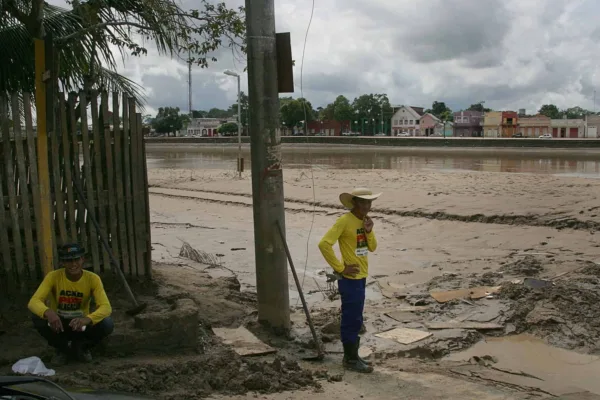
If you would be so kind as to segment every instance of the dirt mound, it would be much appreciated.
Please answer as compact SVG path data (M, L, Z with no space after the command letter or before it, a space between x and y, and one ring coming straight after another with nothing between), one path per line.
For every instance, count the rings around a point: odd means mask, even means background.
M513 301L507 322L514 323L517 333L528 332L545 339L549 343L559 347L591 353L600 351L600 294L600 285L592 283L597 281L595 277L576 279L558 283L554 286L540 289L530 289L522 285L509 284L502 289L500 296Z
M526 255L523 259L504 265L500 270L501 273L508 274L516 276L536 276L540 274L544 269L541 263L536 257L530 255Z
M217 393L237 395L253 391L261 393L272 393L309 387L319 388L320 386L311 373L302 369L297 363L279 357L271 362L248 362L229 350L221 349L212 353L189 359L181 359L171 358L161 362L157 361L122 364L86 371L76 371L55 379L56 382L68 387L81 387L139 394L161 399L202 398Z

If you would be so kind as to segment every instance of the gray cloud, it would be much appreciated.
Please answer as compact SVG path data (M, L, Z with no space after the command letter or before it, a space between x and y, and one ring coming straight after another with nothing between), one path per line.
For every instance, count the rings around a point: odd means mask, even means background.
M341 93L352 99L364 93L387 93L392 104L408 104L427 107L434 101L444 101L456 110L485 99L487 107L499 109L527 108L531 112L548 102L564 107L578 105L591 109L593 105L593 90L600 85L600 31L596 18L600 9L598 0L429 0L425 2L410 0L318 0L307 45L304 69L304 94L315 107L325 105ZM176 105L187 111L187 70L185 64L161 57L151 50L147 57L129 58L120 72L149 88L149 106ZM229 68L241 72L245 65L244 57L236 60L227 48L216 53L219 61L206 70L194 70L194 108L227 107L235 101L236 90L235 79L223 77L222 70ZM300 96L300 68L304 38L313 2L299 2L295 0L276 0L277 31L291 31L296 89L294 96ZM230 7L243 6L244 0L225 0ZM184 6L198 7L192 0L182 0ZM242 75L242 90L246 90L247 76ZM55 3L65 0L50 0Z

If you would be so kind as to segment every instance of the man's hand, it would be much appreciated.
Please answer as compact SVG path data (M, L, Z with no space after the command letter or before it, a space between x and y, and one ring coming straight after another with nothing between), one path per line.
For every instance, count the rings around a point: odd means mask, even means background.
M365 217L363 221L364 225L364 227L366 232L369 233L372 231L374 224L373 220L370 217L366 216Z
M59 333L64 331L63 326L61 320L57 314L52 310L48 309L44 314L44 316L47 320L50 327L55 333Z
M82 317L84 318L76 318L72 320L71 321L69 325L70 326L72 330L77 332L82 331L82 328L92 323L91 319L87 317Z
M360 269L358 265L356 264L350 264L344 263L345 267L343 271L342 272L343 275L352 276L354 276L359 273Z

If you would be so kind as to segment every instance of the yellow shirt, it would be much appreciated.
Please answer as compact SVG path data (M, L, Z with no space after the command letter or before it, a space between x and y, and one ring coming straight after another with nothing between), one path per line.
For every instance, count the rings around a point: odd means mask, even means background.
M368 252L374 252L377 247L377 241L374 232L366 233L363 220L356 217L353 213L350 212L340 217L329 231L325 235L319 243L319 248L325 259L328 263L336 272L341 273L345 268L344 263L349 264L357 264L360 268L359 274L352 276L344 276L350 279L362 279L368 277ZM338 259L333 249L333 245L338 241L342 259Z
M97 274L84 270L81 278L76 282L70 281L67 277L64 268L49 272L32 297L28 305L29 310L40 318L44 318L44 314L49 308L57 313L60 318L69 319L84 317L89 317L94 325L111 315L112 309L101 280ZM90 300L93 295L96 305L96 311L90 315L89 310ZM49 297L50 303L50 307L46 306L46 301Z

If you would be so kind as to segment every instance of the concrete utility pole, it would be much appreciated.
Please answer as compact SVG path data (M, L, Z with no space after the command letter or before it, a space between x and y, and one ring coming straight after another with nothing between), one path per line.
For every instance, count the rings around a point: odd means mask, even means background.
M274 5L274 0L245 0L246 10L249 104L252 115L249 124L251 140L251 158L256 268L258 307L258 320L281 333L288 332L290 328L289 294L287 264L285 249L278 236L277 223L281 223L281 228L285 233L285 222L282 167L281 162L281 140L279 128L279 110L277 62Z

